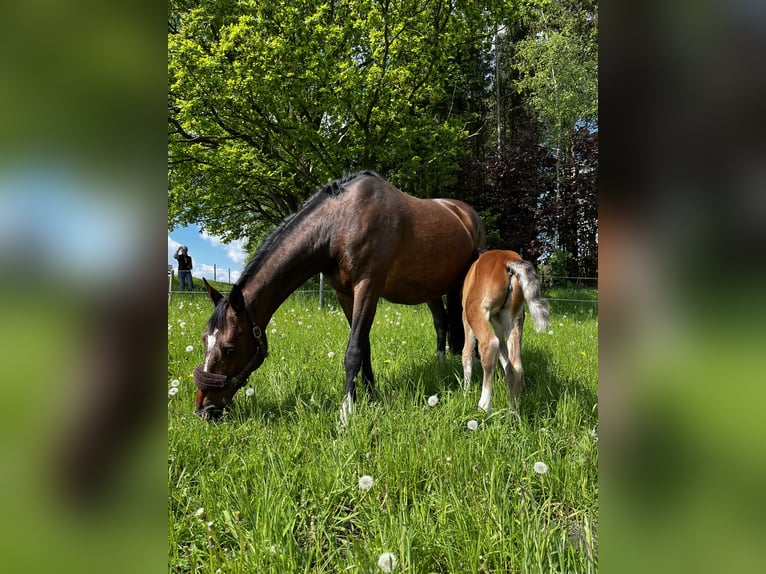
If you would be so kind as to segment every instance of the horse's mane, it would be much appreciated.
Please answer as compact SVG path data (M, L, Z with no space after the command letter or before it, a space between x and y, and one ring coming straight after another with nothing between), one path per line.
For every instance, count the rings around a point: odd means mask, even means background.
M319 205L327 198L337 196L344 192L348 183L360 177L371 176L383 181L382 175L370 170L366 170L346 175L322 186L311 196L306 200L298 210L284 218L282 222L277 225L264 240L244 270L236 284L242 288L252 277L260 267L264 259L272 250L278 244L292 231L296 223L304 219Z

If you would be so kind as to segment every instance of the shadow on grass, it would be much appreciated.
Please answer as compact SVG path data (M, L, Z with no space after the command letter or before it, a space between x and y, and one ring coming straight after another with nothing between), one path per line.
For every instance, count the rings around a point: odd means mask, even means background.
M522 350L526 384L517 402L520 416L528 426L540 425L552 416L563 397L576 401L579 410L587 420L587 424L595 426L597 419L597 391L572 378L556 376L549 368L552 360L546 351L530 346ZM331 413L333 418L338 416L343 393L344 381L339 377L336 391L331 386L317 384L309 374L296 377L293 385L283 393L258 393L259 384L255 380L250 383L256 390L254 397L246 397L242 391L238 393L228 414L221 422L256 420L266 423L299 417L302 412ZM358 400L366 395L372 404L387 402L390 397L396 395L417 405L431 395L462 391L462 365L459 356L447 355L441 363L434 357L425 360L413 358L394 371L386 371L382 363L375 365L376 387L370 395L361 383L357 387ZM507 408L508 391L502 371L498 366L494 381L493 409L497 410ZM481 365L475 365L471 386L472 396L478 401L482 372Z

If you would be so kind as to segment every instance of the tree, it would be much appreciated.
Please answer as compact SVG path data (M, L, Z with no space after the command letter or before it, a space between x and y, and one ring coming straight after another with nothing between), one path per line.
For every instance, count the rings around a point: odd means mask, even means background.
M355 2L297 0L286 4L280 0L171 1L169 19L169 151L169 228L193 222L229 239L247 236L293 212L315 187L350 171L366 168L378 169L403 189L428 197L451 180L472 115L456 102L468 89L461 83L460 62L468 60L484 43L492 10L470 1L366 0Z

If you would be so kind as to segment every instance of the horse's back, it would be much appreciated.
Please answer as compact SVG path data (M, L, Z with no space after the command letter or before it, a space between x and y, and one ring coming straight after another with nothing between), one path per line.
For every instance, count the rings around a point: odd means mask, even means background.
M471 262L486 240L483 223L473 209L462 201L449 199L419 199L404 193L386 181L368 175L347 185L345 212L353 214L353 222L339 223L345 227L341 237L344 244L338 245L336 250L354 254L354 261L347 261L366 274L380 281L379 290L381 296L395 303L418 304L431 300L445 293L453 284L462 279Z

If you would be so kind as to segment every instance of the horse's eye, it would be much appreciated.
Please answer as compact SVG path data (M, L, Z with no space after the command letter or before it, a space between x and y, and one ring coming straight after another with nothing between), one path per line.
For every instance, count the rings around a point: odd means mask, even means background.
M224 356L228 356L232 354L234 352L235 348L233 347L226 347L222 349Z

